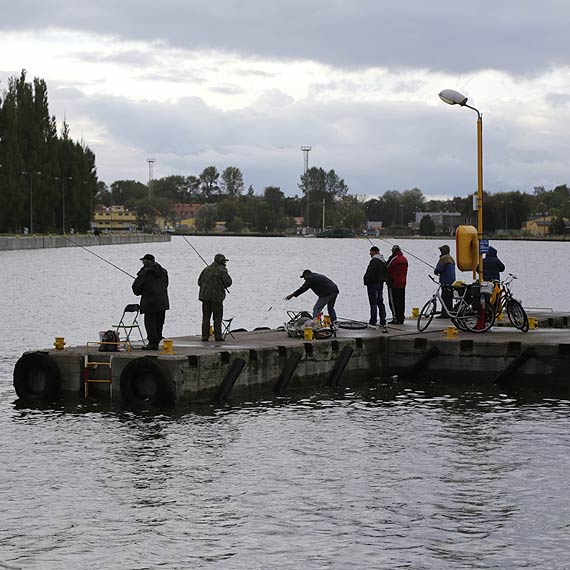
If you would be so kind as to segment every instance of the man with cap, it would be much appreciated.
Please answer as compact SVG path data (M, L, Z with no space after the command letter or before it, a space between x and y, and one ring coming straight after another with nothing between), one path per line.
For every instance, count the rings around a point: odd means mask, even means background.
M450 287L456 279L455 262L453 258L450 254L450 247L446 245L439 246L440 254L441 254L434 271L434 274L439 276L439 282L442 286L442 298L447 309L451 310L453 306L453 289ZM443 309L441 315L437 318L448 318Z
M232 285L232 280L226 268L226 262L230 261L222 254L219 253L215 255L213 263L203 269L198 279L199 291L199 299L202 303L202 317L201 340L205 342L209 341L210 324L212 318L215 341L222 342L225 340L222 333L223 304L226 294L227 288Z
M372 246L369 251L370 259L367 269L363 277L364 284L367 288L368 296L370 307L370 317L369 324L373 326L377 325L379 316L380 326L386 326L386 311L383 299L383 284L389 280L387 265L382 255L381 255L378 247Z
M138 272L131 289L135 295L141 296L140 305L140 311L144 316L144 323L148 340L148 344L144 346L142 350L158 350L158 346L163 337L163 328L165 317L165 313L169 308L168 288L169 282L167 270L155 261L154 254L145 254L141 259L143 266Z
M313 308L313 318L316 318L326 305L329 316L333 325L337 323L337 315L334 307L339 291L338 286L330 279L324 275L315 273L308 269L305 269L300 277L305 280L304 284L294 292L286 296L284 300L289 300L294 297L297 297L310 289L316 294L318 298Z
M390 324L404 324L405 318L405 290L407 279L408 265L408 261L402 252L401 248L397 245L392 245L392 253L387 262L389 278L389 302L393 318Z

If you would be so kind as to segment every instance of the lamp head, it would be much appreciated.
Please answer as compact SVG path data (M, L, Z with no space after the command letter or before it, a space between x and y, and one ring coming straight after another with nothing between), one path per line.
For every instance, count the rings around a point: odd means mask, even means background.
M449 89L445 89L439 93L440 99L446 103L452 105L459 104L457 105L463 106L468 102L468 98L458 92L454 90Z

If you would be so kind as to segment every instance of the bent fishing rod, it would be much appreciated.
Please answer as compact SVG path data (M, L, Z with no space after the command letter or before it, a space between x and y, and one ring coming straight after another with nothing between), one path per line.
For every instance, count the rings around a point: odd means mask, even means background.
M414 258L423 263L432 269L434 269L434 266L425 261L412 253L400 247L401 251L402 251L407 254ZM378 236L379 240L383 241L389 245L394 245L389 242L385 239ZM375 245L370 239L367 235L366 238L372 245Z
M135 280L135 277L120 267L116 265L99 255L93 252L84 246L75 242L75 241L71 239L64 234L63 237L71 243L76 246L84 250L100 259L106 263L117 269L131 278Z

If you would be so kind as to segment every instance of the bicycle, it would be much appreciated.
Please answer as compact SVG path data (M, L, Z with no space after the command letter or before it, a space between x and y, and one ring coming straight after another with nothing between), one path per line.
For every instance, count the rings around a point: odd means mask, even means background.
M449 318L458 329L471 332L480 333L488 331L495 324L495 311L493 306L490 302L490 295L491 291L477 283L469 285L461 284L453 286L455 305L451 310L444 303L441 293L443 285L439 284L433 295L425 304L420 312L417 323L418 331L423 332L431 323L436 313L438 302L442 307L442 313ZM432 275L427 276L437 283ZM480 319L484 315L484 322Z
M517 278L514 274L509 274L508 278L500 282L494 280L493 305L497 319L503 312L506 312L509 320L514 327L524 332L528 332L529 328L529 320L521 302L514 298L510 288L512 281Z

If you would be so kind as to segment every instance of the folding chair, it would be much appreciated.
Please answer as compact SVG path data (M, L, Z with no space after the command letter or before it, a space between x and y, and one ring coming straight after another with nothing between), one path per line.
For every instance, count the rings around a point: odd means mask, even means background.
M114 324L113 326L119 335L122 330L125 335L125 342L130 342L130 336L134 329L138 330L139 335L144 346L145 342L138 319L140 312L140 308L139 304L128 304L125 308L118 324ZM128 320L129 316L132 316L132 320Z
M224 340L228 335L231 336L234 340L235 338L230 329L232 321L233 321L233 317L232 317L228 319L222 319L222 333Z

